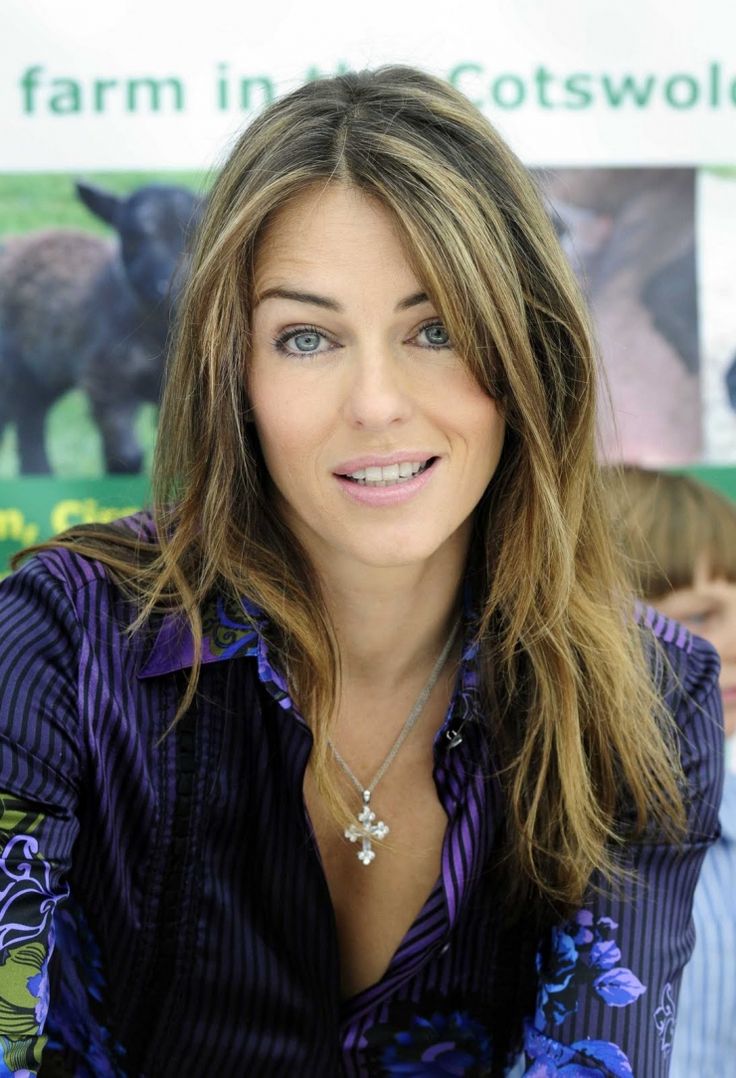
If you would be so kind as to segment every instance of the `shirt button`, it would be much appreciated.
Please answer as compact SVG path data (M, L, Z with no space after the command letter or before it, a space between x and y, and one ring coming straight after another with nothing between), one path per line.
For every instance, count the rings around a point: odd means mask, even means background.
M445 954L449 951L450 947L450 942L446 942L441 948L439 953L441 956Z

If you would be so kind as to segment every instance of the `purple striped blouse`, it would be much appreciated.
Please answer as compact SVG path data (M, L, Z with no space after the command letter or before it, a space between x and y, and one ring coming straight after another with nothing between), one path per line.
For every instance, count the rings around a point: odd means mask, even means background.
M66 551L41 554L0 586L0 1075L187 1076L510 1075L523 1038L525 1055L517 1073L531 1075L663 1077L668 1072L680 974L692 948L691 900L703 855L716 836L722 765L718 658L707 644L649 610L644 631L658 639L676 675L667 698L677 721L688 784L689 836L681 850L653 842L629 847L625 860L633 875L619 892L593 886L584 909L540 938L524 920L504 928L492 898L493 866L503 827L503 804L479 710L473 649L465 650L452 703L434 745L434 780L448 819L440 876L380 982L347 1000L341 1000L338 947L332 906L301 792L312 739L267 651L262 615L250 605L215 603L205 614L204 666L196 705L166 737L191 657L191 641L175 619L166 619L147 635L126 636L133 612L99 565Z

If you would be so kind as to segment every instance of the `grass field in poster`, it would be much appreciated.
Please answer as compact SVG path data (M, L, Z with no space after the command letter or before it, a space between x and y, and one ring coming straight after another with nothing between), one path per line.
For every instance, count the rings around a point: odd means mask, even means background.
M74 229L101 236L115 236L114 230L90 212L76 194L75 181L81 180L119 195L127 195L149 183L175 185L200 193L209 182L202 174L189 172L99 172L76 176L66 173L0 174L0 247L10 237L51 229ZM53 404L46 418L46 443L52 474L64 479L102 477L105 473L99 433L90 415L88 401L83 391L72 388ZM144 453L144 472L149 471L156 427L157 409L152 403L142 403L135 421L136 434ZM12 423L0 430L0 480L19 476L17 433Z

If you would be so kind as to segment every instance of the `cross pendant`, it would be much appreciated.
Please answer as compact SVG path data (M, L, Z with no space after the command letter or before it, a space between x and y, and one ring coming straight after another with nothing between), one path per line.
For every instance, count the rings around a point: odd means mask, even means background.
M375 823L376 815L370 808L370 791L366 790L363 795L365 804L357 818L360 825L352 824L343 833L348 840L353 843L360 841L361 847L357 853L358 859L366 866L372 862L376 855L372 845L372 839L384 839L389 832L389 828L382 820Z

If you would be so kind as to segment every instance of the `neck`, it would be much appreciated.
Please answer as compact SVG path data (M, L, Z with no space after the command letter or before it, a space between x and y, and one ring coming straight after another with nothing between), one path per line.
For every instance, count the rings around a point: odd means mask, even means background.
M460 590L467 553L467 540L445 546L437 555L418 565L387 567L343 565L333 560L328 571L319 571L327 606L339 641L341 663L344 682L356 687L369 686L374 690L390 692L408 679L414 680L418 671L429 670L442 649L460 612Z

